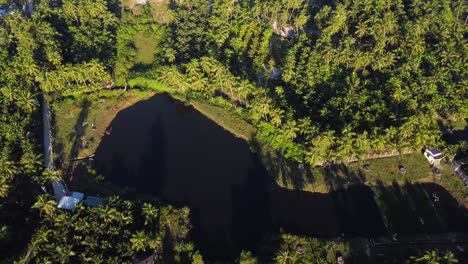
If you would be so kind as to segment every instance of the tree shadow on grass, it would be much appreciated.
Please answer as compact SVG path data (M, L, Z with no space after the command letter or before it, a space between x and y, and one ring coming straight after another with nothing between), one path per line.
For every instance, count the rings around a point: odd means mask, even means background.
M359 169L357 172L349 169L347 165L343 163L337 164L339 163L333 163L322 168L323 172L324 181L330 191L333 191L353 186L362 185L366 182L366 178L364 173Z
M382 213L383 218L389 232L395 236L399 234L418 234L423 235L427 238L431 238L432 234L464 230L462 222L467 219L466 209L458 207L455 199L442 187L432 183L416 184L412 184L407 181L402 185L394 180L391 186L385 186L381 181L373 188L376 201Z
M85 122L89 114L89 109L92 103L86 99L81 102L81 110L79 114L76 122L74 126L74 131L70 134L69 139L71 143L71 147L69 155L67 157L70 159L76 159L80 149L84 147L86 143L82 137L85 133L85 131L88 126ZM63 160L63 165L67 166L66 172L72 172L74 163L71 160L70 162Z
M250 142L251 148L254 152L259 154L262 162L270 174L274 178L276 182L283 186L291 187L297 190L303 190L306 186L315 183L315 176L312 171L312 169L309 165L296 162L285 158L280 152L262 144L253 135Z

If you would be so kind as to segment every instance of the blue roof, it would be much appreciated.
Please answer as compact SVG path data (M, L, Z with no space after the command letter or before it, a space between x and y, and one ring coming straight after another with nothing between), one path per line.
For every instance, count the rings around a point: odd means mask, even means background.
M106 203L106 199L104 199L99 197L89 196L84 200L82 202L89 206L96 207L100 205L102 205Z
M77 198L69 196L63 196L60 201L57 207L61 209L73 210L78 203L81 202Z
M432 153L431 154L435 156L436 155L442 154L441 153L441 152L434 148L432 148L428 150Z

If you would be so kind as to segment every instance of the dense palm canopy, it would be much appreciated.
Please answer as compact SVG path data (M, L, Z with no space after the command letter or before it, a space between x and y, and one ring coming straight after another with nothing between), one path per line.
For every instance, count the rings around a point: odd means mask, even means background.
M183 87L212 96L218 88L231 99L241 101L259 129L259 136L276 149L281 150L286 157L316 165L321 161L365 156L369 153L415 149L425 145L436 145L439 139L438 124L443 120L467 116L466 95L466 69L464 59L466 51L466 26L463 15L464 7L461 1L357 1L338 1L320 8L305 1L252 1L233 4L229 1L215 1L208 15L205 11L204 1L183 2L175 11L176 21L166 42L176 50L179 73L173 68L162 68L161 80L176 88ZM290 27L301 33L287 39L271 35L280 25L285 28ZM243 90L237 76L252 81L252 89ZM268 76L276 68L281 69L281 77L272 79ZM334 144L317 144L324 135ZM205 71L207 62L214 69L223 69L214 73ZM222 78L232 79L230 88ZM167 69L172 69L169 77Z
M56 203L39 188L58 174L42 170L40 96L58 100L113 87L124 88L133 78L142 77L157 80L177 92L191 98L204 99L233 111L256 126L258 140L278 151L287 159L313 166L332 160L345 160L374 153L398 150L414 150L426 145L440 145L440 125L455 119L466 119L468 115L466 52L467 16L466 2L459 0L348 0L344 1L266 0L236 1L232 0L150 1L150 5L134 6L128 1L98 0L63 0L61 7L53 8L45 1L35 1L34 14L26 16L19 13L0 17L0 212L0 256L9 263L25 252L31 263L124 263L139 255L152 254L166 262L203 263L203 259L190 241L189 210L173 208L157 202L124 201L119 198L110 198L107 206L92 208L81 205L74 211L56 211ZM325 263L323 245L317 240L281 235L279 251L265 254L267 262L286 263ZM441 261L451 263L453 256L429 252L414 260L418 263ZM251 253L243 252L238 263L257 263ZM303 245L305 254L296 254L297 242ZM152 62L148 64L137 60L148 55ZM152 47L143 54L140 47ZM145 44L136 45L137 38Z

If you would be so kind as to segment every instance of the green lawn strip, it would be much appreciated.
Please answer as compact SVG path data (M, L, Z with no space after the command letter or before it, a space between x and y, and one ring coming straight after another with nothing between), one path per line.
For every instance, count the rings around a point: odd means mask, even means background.
M436 177L436 183L442 186L449 191L452 196L457 199L458 203L462 205L466 208L468 207L468 199L465 197L468 197L468 189L463 182L461 178L453 169L448 163L442 161L441 165L442 169L441 171L441 175Z
M274 177L278 185L291 189L299 189L308 191L324 193L343 188L347 186L366 184L372 185L379 182L389 186L394 181L401 183L407 182L428 182L433 181L433 176L431 166L421 153L415 153L392 157L368 160L364 160L348 164L330 165L323 167L309 168L306 166L303 170L298 168L299 164L288 161L283 158L270 147L260 143L260 152L263 163L269 171ZM399 166L403 166L406 170L405 174L399 171ZM363 165L368 163L370 170L368 171L364 170Z
M349 174L343 173L345 178L355 178L354 175L358 175L361 176L360 180L372 182L381 181L385 183L390 183L394 180L402 182L403 181L413 181L427 179L432 176L432 171L429 163L421 153L413 153L404 155L378 159L366 160L348 164ZM368 164L370 169L368 172L363 167L364 164ZM405 173L400 173L400 166L403 166L406 171Z
M156 92L162 92L175 93L176 91L164 85L160 82L156 80L150 79L143 77L136 77L138 78L131 79L128 83L131 89L132 88L150 89Z
M255 128L250 124L241 118L237 115L223 108L199 101L191 100L190 102L193 107L201 113L237 137L241 138L247 141L250 141L255 133Z

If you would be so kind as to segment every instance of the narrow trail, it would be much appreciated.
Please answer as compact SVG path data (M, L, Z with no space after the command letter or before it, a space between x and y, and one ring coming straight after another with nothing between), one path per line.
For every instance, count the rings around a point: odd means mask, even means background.
M53 162L52 155L53 152L51 140L52 138L50 126L50 111L48 107L47 101L43 95L43 124L44 146L44 167L51 170L55 171L55 166ZM52 182L55 197L57 202L61 200L63 196L65 196L67 192L67 188L63 181L63 180L58 181L54 180Z

